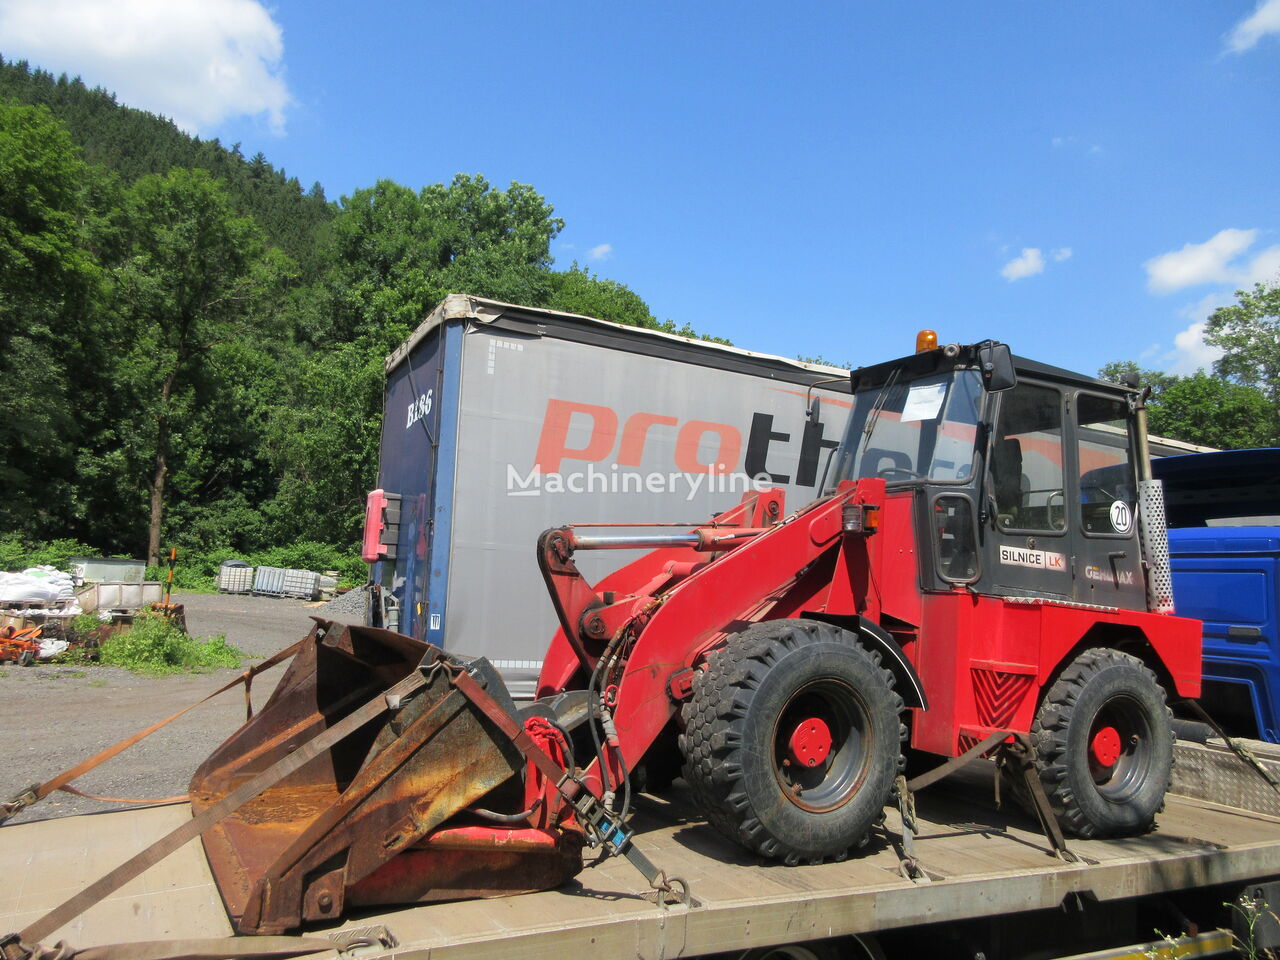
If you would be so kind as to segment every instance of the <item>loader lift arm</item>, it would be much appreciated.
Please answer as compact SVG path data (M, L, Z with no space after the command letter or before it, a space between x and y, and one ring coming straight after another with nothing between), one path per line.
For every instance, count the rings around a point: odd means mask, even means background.
M607 735L598 756L582 776L586 786L600 798L625 781L691 692L689 681L706 651L750 624L779 615L795 616L807 602L821 596L832 566L818 561L837 552L843 537L845 507L883 497L883 481L844 484L834 495L815 501L783 520L784 495L777 489L747 496L741 503L702 526L684 533L644 533L615 536L582 535L572 526L550 529L539 538L538 559L561 624L558 658L555 643L539 685L542 692L584 685L593 699L593 713ZM626 594L589 585L572 560L577 549L653 549L654 551L610 579L643 584ZM711 554L715 562L686 558Z

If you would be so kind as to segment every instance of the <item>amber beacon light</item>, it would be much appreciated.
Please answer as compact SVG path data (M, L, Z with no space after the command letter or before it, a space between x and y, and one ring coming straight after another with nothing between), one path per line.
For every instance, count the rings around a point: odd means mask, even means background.
M925 329L917 332L915 353L926 352L937 348L938 340L936 332L929 329Z

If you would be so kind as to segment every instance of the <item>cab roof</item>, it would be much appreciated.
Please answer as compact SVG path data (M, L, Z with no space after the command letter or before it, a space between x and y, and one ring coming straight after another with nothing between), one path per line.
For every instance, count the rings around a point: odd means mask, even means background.
M883 383L895 368L902 367L903 373L915 378L953 369L973 368L976 364L976 351L980 344L962 345L954 356L947 356L946 349L942 347L855 369L851 373L856 389L865 386L874 386ZM1135 389L1124 385L1071 371L1056 366L1014 355L1013 362L1018 375L1119 395L1134 393Z

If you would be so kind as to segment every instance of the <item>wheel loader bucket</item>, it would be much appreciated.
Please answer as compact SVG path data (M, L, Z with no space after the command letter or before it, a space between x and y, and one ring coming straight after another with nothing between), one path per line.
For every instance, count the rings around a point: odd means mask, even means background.
M524 772L525 758L505 733L450 682L450 668L462 668L514 716L514 706L489 662L454 658L433 646L390 631L318 620L265 706L198 768L188 788L196 815L299 750L316 755L206 830L202 838L215 880L232 921L242 933L277 934L306 922L337 919L347 904L397 903L510 893L555 886L581 870L580 838L571 832L468 827L466 817L439 828L482 797ZM373 717L326 750L308 743L372 702ZM419 670L424 683L403 699L386 693ZM494 833L511 834L512 843L495 843ZM502 870L484 869L492 855Z

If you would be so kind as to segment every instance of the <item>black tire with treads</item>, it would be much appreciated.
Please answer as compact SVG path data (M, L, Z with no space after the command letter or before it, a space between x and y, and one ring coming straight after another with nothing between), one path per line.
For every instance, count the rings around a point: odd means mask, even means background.
M1045 696L1032 727L1039 777L1054 811L1065 831L1083 838L1119 837L1144 833L1152 827L1171 782L1174 739L1165 694L1152 672L1138 658L1113 649L1095 648L1084 651L1064 669ZM1101 758L1093 743L1106 736L1113 736L1111 749ZM1114 754L1113 763L1102 762Z
M879 655L864 648L852 634L830 624L803 620L780 620L753 625L707 657L706 669L695 679L692 697L684 704L681 746L686 761L684 776L710 824L726 836L767 857L793 863L843 859L881 817L901 762L902 700L892 688L892 674L879 666ZM789 732L816 717L831 735L830 751L817 766L806 768L788 752Z

